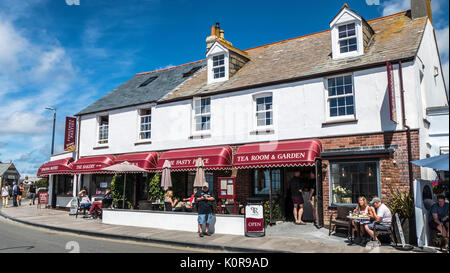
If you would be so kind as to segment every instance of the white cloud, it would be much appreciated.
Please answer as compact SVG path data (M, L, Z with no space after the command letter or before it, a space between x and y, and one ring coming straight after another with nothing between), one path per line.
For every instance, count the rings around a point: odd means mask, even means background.
M382 15L385 16L393 14L410 9L410 0L392 0L388 1L383 1L382 4L383 12L382 10Z

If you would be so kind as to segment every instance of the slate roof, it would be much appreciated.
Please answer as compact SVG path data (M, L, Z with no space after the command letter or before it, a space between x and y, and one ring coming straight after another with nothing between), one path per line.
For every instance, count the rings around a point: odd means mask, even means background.
M80 111L76 116L129 106L142 104L146 103L155 102L160 99L180 85L190 77L183 77L183 74L188 72L195 67L199 66L203 67L207 64L205 60L202 60L166 69L137 74L127 81L106 95L87 107ZM140 87L141 84L151 77L154 77L157 76L155 80L145 86Z
M409 11L399 13L367 21L375 32L371 43L362 56L337 60L333 60L331 54L332 50L331 43L331 30L324 31L275 43L246 50L250 59L243 67L226 81L207 85L207 70L203 70L188 80L181 86L158 101L160 103L189 98L193 96L204 96L231 91L243 90L260 86L279 83L291 79L299 80L337 73L341 71L355 69L376 64L382 64L387 61L414 58L418 50L426 24L426 17L411 20Z
M0 163L0 176L4 176L2 175L14 164L12 163Z

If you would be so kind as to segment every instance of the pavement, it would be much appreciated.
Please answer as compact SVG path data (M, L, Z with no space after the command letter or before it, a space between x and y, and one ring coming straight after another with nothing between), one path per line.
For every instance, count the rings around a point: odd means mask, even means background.
M308 253L405 253L387 245L379 247L371 246L348 245L347 239L336 236L328 236L328 230L323 228L318 230L311 224L304 226L299 226L289 223L268 227L265 237L252 238L243 236L220 234L215 234L201 238L195 232L178 231L139 227L124 226L104 224L99 220L70 216L67 211L48 209L39 209L35 206L29 206L27 202L19 207L9 207L0 209L0 216L20 223L53 230L97 237L155 243L183 247L189 247L228 252L249 252L253 253L276 252Z

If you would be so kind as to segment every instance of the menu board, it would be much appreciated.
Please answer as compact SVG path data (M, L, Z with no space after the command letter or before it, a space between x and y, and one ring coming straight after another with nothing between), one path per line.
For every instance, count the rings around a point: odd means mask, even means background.
M224 199L230 198L234 199L235 197L235 178L231 177L225 177L223 178L219 178L219 187L220 185L219 194L219 198L226 198Z

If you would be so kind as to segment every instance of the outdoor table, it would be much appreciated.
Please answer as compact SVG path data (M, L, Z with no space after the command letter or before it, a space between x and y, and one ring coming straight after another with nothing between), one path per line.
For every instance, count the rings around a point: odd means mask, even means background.
M368 217L362 217L350 215L346 217L351 220L352 220L350 223L350 242L354 243L353 242L353 227L352 221L354 221L358 224L358 229L361 223L363 224L370 223L370 218ZM358 231L359 233L359 228Z
M153 202L151 203L152 207L154 207L152 206L158 207L158 208L158 210L160 210L159 207L160 209L161 207L158 206L163 206L166 205L162 202ZM164 209L164 207L162 207L162 209L163 211Z

